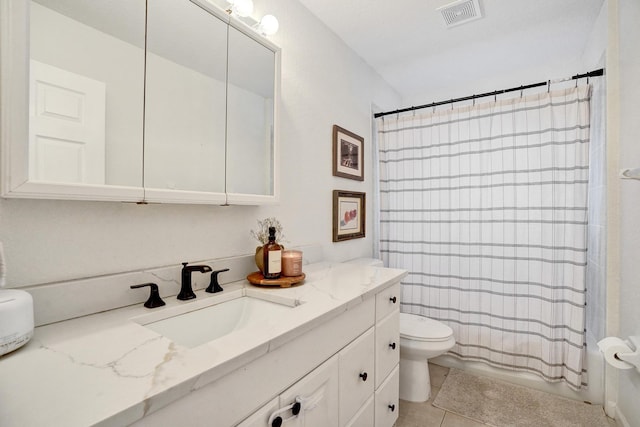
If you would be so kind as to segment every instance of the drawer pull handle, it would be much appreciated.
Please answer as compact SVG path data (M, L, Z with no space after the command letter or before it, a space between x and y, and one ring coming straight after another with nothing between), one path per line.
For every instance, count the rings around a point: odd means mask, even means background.
M301 404L300 402L296 402L292 407L292 409L291 410L293 415L298 415L300 412L301 408Z
M388 407L392 413L393 412L395 411L395 406L394 404L390 404L389 406L388 404Z
M363 382L367 382L366 381L368 377L367 373L365 372L359 374L359 377L362 378Z
M389 346L392 350L395 350L396 348L396 343L394 342L395 343L390 343Z
M394 304L397 302L397 298L394 296L392 297L390 297L389 300L390 301Z
M271 424L271 427L281 427L283 421L281 417L279 416L275 418Z

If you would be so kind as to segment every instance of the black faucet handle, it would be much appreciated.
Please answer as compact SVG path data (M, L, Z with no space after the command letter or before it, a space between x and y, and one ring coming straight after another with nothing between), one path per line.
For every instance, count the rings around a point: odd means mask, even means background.
M135 289L145 287L150 287L150 295L148 299L144 304L145 307L150 308L154 308L164 306L165 302L160 298L159 292L158 285L154 283L144 283L146 284L131 285L130 288Z
M225 269L217 270L212 272L211 275L211 280L209 285L206 289L205 291L209 293L215 293L223 291L223 289L218 282L218 274L224 272L229 271L229 267Z

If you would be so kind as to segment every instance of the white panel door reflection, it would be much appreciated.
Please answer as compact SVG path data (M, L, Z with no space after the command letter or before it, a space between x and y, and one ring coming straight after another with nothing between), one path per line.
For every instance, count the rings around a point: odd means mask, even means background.
M30 60L30 79L29 180L39 181L93 184L105 184L105 110L106 84L102 82L33 60Z

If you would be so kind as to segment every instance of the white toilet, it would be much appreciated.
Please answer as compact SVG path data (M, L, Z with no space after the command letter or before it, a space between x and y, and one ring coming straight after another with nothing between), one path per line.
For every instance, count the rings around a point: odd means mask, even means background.
M415 402L423 402L429 399L431 388L427 360L440 355L451 349L455 344L453 330L448 326L436 320L408 313L400 313L400 399Z
M415 402L423 402L429 399L431 389L428 365L428 359L444 354L456 344L452 328L438 321L421 316L405 313L400 313L400 399ZM346 262L356 264L383 267L382 260L367 258L358 258Z

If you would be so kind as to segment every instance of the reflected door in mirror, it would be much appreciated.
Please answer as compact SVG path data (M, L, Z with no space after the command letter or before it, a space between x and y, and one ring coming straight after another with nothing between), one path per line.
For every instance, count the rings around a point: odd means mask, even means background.
M142 187L142 151L144 76L145 0L36 0L30 2L30 17L29 52L30 56L29 135L29 180L41 182Z
M105 84L31 59L30 64L30 87L31 101L29 152L29 179L34 181L99 184L105 184Z

